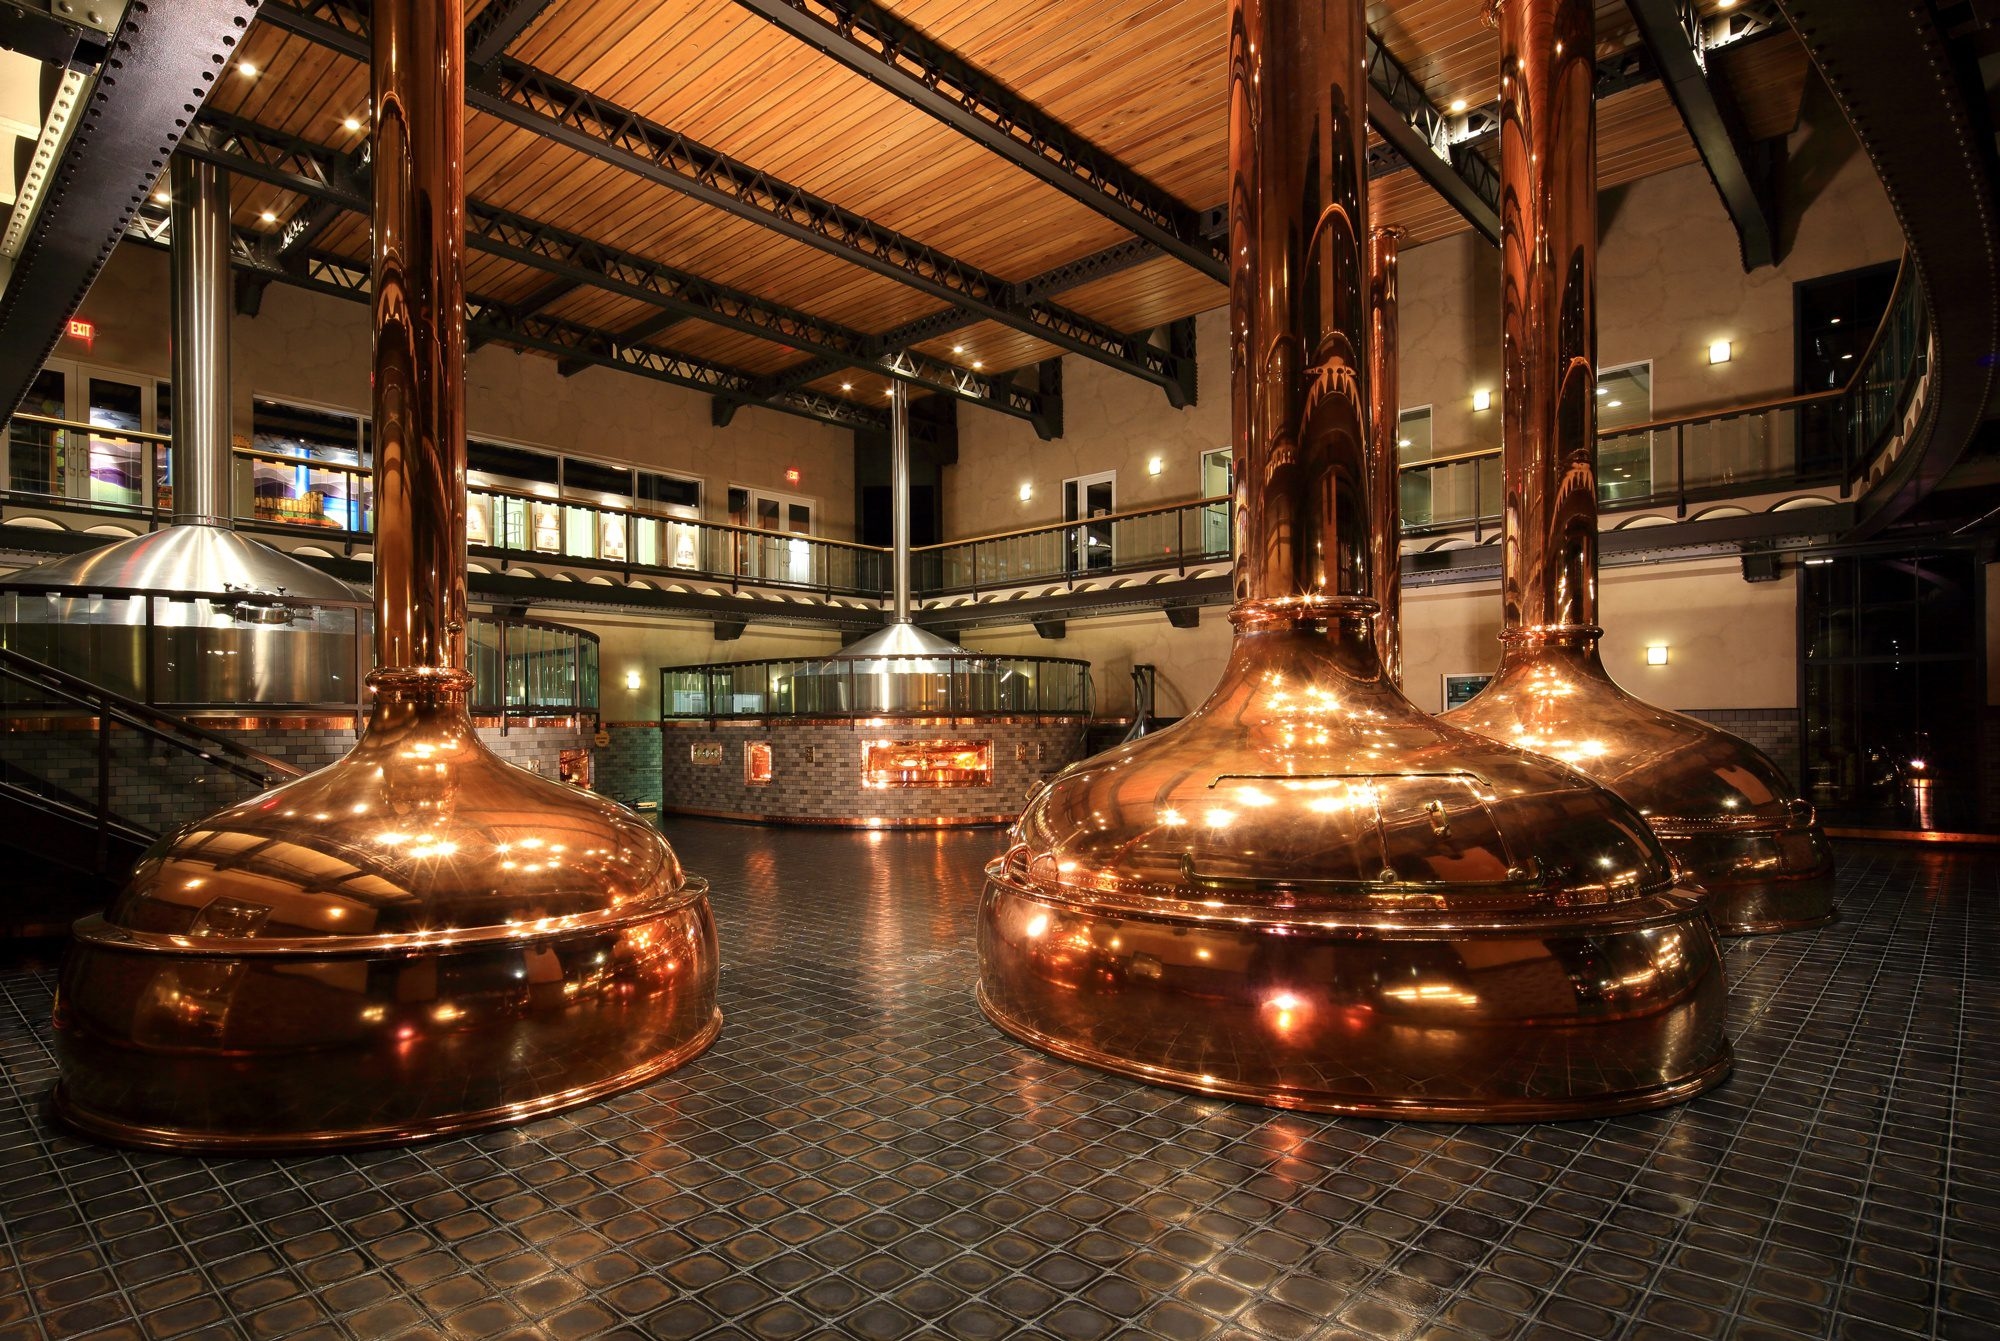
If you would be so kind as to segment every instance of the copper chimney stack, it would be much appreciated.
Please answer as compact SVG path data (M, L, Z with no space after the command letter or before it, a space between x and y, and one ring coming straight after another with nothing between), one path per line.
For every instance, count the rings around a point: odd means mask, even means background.
M1163 1085L1284 1107L1392 1117L1511 1121L1632 1111L1674 1102L1711 1085L1729 1069L1724 982L1712 923L1693 899L1678 891L1660 845L1630 806L1566 768L1437 722L1411 705L1386 675L1372 633L1364 49L1362 0L1235 0L1230 9L1232 389L1240 545L1231 657L1211 698L1184 720L1071 767L1034 795L989 875L979 922L979 1000L1003 1030L1058 1055Z
M699 1052L717 1033L715 938L703 881L687 877L659 833L624 808L502 762L479 743L467 712L463 361L463 8L461 0L391 0L373 6L374 416L378 508L374 704L364 735L347 759L185 827L154 846L106 914L80 922L55 1005L59 1114L86 1133L130 1145L228 1153L395 1143L531 1119L653 1078Z
M1398 686L1402 684L1400 549L1400 426L1399 339L1397 323L1399 246L1403 233L1398 227L1377 225L1370 230L1368 303L1369 307L1369 339L1371 547L1370 564L1373 597L1378 607L1374 624L1375 641L1385 674Z
M1500 669L1485 691L1444 719L1484 735L1561 759L1637 807L1725 934L1772 932L1822 925L1833 917L1833 861L1810 805L1796 798L1776 764L1747 742L1691 717L1644 704L1619 687L1604 669L1599 655L1596 409L1596 172L1593 86L1594 16L1591 0L1500 0L1503 306L1503 651Z

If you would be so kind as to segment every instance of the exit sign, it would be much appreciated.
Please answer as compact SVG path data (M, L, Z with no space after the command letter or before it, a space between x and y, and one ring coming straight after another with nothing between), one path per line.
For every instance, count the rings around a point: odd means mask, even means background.
M87 344L94 343L95 327L93 322L79 318L70 318L67 324L67 336L82 341Z

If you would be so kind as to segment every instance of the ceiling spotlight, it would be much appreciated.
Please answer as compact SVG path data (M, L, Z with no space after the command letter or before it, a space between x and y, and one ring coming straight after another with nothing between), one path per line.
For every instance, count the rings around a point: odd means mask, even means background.
M844 392L851 392L853 389L853 384L850 382L842 382L839 388Z
M268 209L260 213L260 219L267 224L277 223L277 215Z
M170 202L170 194L164 190L159 190L154 192L153 197L154 202L165 204Z
M344 129L350 132L360 131L362 124L358 118L350 116L343 119L342 124Z
M962 355L965 351L963 345L955 344L952 348L952 353L955 355Z
M1467 102L1463 99L1455 99L1449 105L1449 109L1453 114L1463 113L1467 108Z
M974 370L979 370L983 368L983 361L979 360L974 360L971 365Z
M246 61L247 62L239 62L239 72L246 77L256 77L259 73L258 67L253 64Z

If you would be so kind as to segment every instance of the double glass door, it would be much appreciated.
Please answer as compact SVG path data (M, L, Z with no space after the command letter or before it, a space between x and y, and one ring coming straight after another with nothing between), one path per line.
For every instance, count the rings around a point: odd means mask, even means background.
M814 503L806 498L732 486L728 494L730 524L753 529L758 535L734 534L738 574L767 581L807 585L814 584L813 551L809 538L813 533Z
M1084 522L1068 529L1067 569L1071 573L1107 572L1115 568L1114 524L1109 520L1115 511L1116 471L1111 471L1064 480L1064 520L1068 523Z
M89 424L104 431L85 433L13 420L8 427L4 488L18 495L80 500L136 508L156 501L146 495L150 483L160 501L165 501L167 454L156 445L124 435L135 433L169 433L171 428L171 385L146 376L51 360L37 375L20 408L27 413Z

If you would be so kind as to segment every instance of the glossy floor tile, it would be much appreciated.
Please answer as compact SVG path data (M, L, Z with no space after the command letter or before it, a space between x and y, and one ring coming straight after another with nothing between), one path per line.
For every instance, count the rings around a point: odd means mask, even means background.
M1059 1337L1991 1337L2000 1334L2000 857L1843 846L1842 922L1817 933L1730 943L1739 1068L1721 1089L1667 1113L1573 1124L1480 1128L1299 1117L1150 1089L1044 1058L993 1031L973 1006L972 912L995 833L857 834L677 823L668 830L689 869L710 877L723 938L725 1034L708 1056L648 1089L524 1128L395 1152L240 1163L128 1154L87 1145L50 1124L49 967L17 952L0 977L0 1337Z

